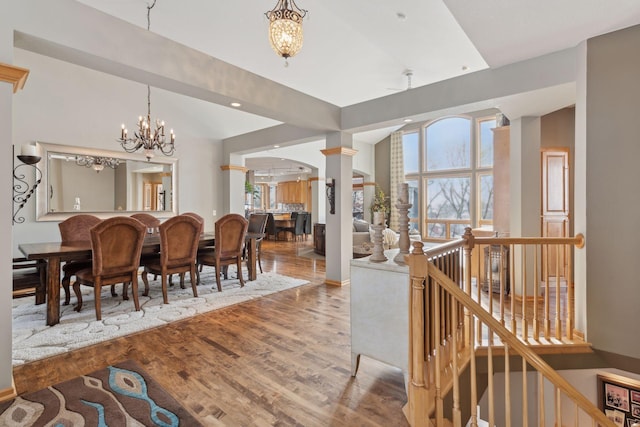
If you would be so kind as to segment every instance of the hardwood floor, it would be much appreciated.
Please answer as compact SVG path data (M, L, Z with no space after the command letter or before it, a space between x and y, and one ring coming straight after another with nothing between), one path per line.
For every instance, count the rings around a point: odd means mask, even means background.
M310 238L307 242L263 241L262 264L264 270L309 280L310 284L201 315L165 326L16 367L13 373L18 393L33 391L103 367L125 359L134 359L206 426L408 426L401 409L406 402L403 378L401 371L363 356L357 378L350 375L349 287L337 288L324 285L324 260L297 257L297 249L313 246Z

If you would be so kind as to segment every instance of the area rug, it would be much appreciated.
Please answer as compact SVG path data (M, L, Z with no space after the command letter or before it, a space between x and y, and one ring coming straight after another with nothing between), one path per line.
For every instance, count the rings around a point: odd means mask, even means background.
M190 413L134 362L129 360L49 387L45 389L19 396L11 401L0 403L0 425L5 426L184 426L203 426Z
M163 304L160 280L150 281L150 292L148 297L142 296L143 284L140 279L139 297L141 310L136 313L132 298L124 302L121 295L121 285L117 286L118 297L111 297L108 288L103 289L101 302L102 306L102 321L97 321L95 316L93 287L82 287L83 297L83 307L80 313L74 311L75 295L71 299L71 305L61 307L60 323L54 326L46 326L46 304L34 305L32 298L13 299L12 317L13 321L13 343L12 348L13 366L55 355L110 339L166 324L182 319L305 284L307 281L267 272L259 274L256 281L245 281L245 286L241 288L234 266L230 266L228 279L222 281L222 292L218 292L215 283L214 269L207 266L201 274L201 284L198 288L198 297L194 298L188 276L185 281L185 289L181 289L178 283L168 288L169 304ZM177 275L173 282L179 282ZM245 270L244 277L248 277Z

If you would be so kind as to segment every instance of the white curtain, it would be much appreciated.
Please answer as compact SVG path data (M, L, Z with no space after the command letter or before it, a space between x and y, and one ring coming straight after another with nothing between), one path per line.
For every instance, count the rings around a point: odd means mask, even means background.
M398 190L399 184L405 182L404 172L403 157L402 132L395 132L390 135L390 191L391 211L389 228L390 228L397 232L399 226L398 211L395 206L398 200Z

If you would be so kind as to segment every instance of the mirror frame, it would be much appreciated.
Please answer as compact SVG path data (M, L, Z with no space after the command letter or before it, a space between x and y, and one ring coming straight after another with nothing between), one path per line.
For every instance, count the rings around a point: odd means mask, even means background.
M148 162L143 154L120 152L76 146L72 146L39 142L35 143L42 159L39 164L42 172L42 180L36 189L36 221L62 221L79 212L48 212L49 166L49 152L77 155L85 155L117 158L123 160L134 160L140 162ZM159 218L166 218L178 215L178 158L168 157L163 155L152 158L152 163L172 165L172 210L160 211L87 211L82 213L89 213L104 219L116 216L129 215L139 212L145 212Z

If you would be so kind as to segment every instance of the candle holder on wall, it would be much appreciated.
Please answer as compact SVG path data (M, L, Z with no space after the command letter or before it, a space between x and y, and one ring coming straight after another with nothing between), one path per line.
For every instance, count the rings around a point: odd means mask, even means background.
M34 193L38 185L42 180L42 171L38 168L37 164L42 158L36 155L18 155L13 157L14 161L13 176L14 185L13 186L13 224L26 222L24 216L18 216L18 214ZM35 180L32 186L28 182L25 174L29 167L35 169ZM18 165L15 165L15 158L17 157L20 162Z
M327 178L326 185L326 189L327 197L329 202L330 210L330 214L335 214L335 179L333 178Z

